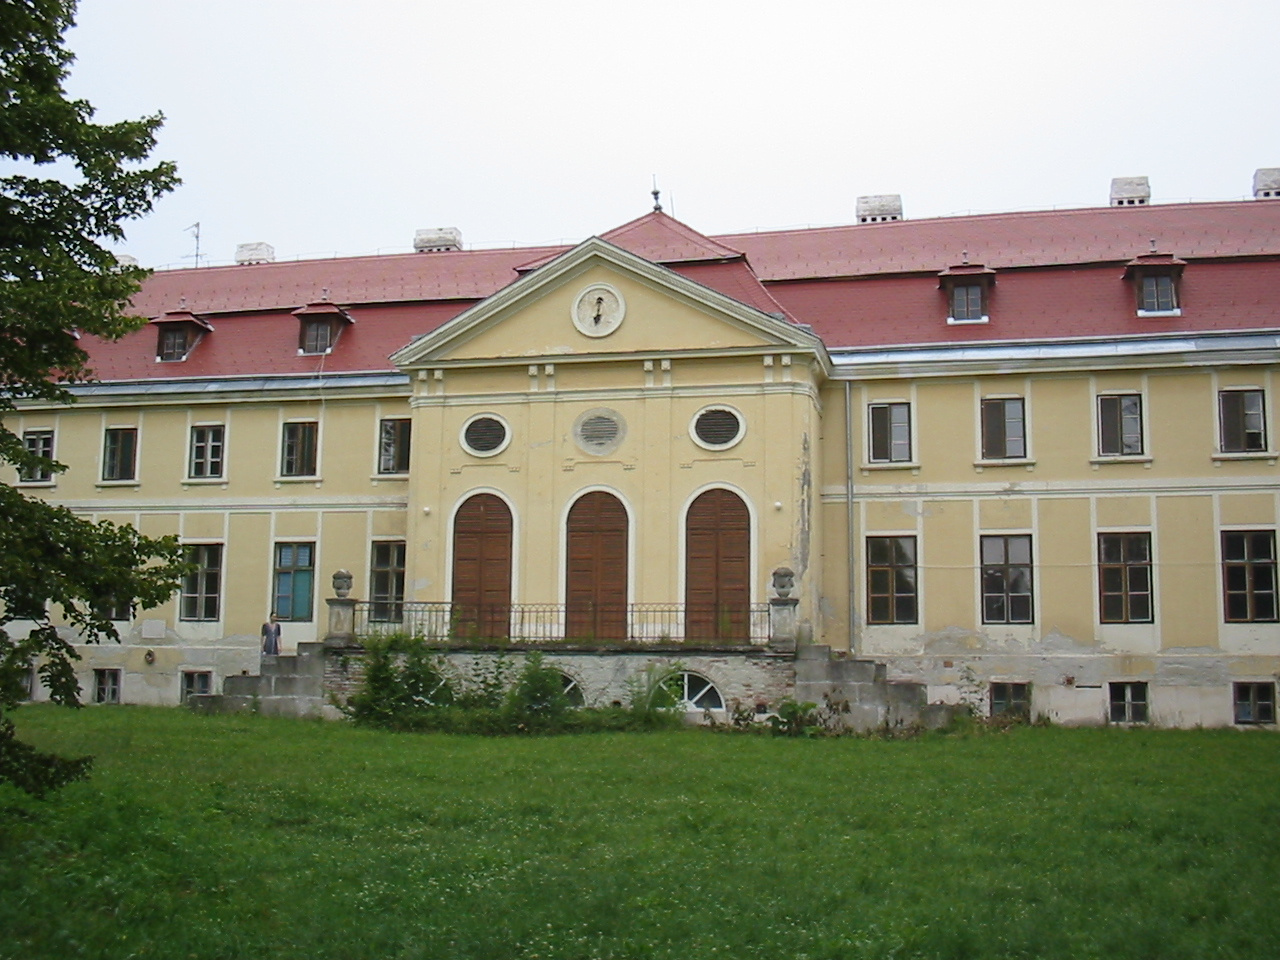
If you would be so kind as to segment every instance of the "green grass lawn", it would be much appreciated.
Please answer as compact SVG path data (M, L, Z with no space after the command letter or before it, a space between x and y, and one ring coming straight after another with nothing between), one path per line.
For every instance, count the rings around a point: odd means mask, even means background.
M0 957L7 958L651 958L1191 958L1280 956L1280 741L1273 734L1202 731L1021 729L1005 734L892 741L779 739L698 731L505 739L373 732L340 724L238 717L202 717L165 709L24 707L17 716L23 736L46 748L98 756L93 778L40 804L0 787Z

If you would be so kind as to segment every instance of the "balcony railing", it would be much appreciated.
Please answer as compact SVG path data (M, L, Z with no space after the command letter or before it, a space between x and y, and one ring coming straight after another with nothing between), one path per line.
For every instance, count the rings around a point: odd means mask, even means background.
M685 644L738 645L764 646L769 640L769 604L763 603L713 609L676 604L645 603L621 605L557 604L464 605L447 602L422 602L362 601L355 604L355 631L358 636L410 635L445 644L473 645L496 644L560 644L588 646Z

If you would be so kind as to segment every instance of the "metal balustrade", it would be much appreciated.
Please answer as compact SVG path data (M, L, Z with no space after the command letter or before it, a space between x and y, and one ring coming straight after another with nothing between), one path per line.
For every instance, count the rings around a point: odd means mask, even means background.
M539 643L587 646L690 644L743 645L763 646L769 642L769 606L762 603L718 610L690 608L683 604L642 603L622 605L556 604L465 605L448 602L403 601L360 601L355 604L355 632L359 636L409 635L444 644Z

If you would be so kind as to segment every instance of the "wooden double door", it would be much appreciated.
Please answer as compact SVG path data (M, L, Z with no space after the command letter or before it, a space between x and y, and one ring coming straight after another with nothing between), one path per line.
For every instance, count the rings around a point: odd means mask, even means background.
M701 641L745 643L750 637L750 521L746 504L730 490L712 489L695 498L686 515L685 570L685 639ZM582 495L572 506L567 519L565 553L565 638L589 641L628 639L629 521L626 509L618 498L600 490ZM453 542L453 627L455 636L483 639L502 639L510 636L513 520L508 506L493 494L476 494L463 503L455 518Z

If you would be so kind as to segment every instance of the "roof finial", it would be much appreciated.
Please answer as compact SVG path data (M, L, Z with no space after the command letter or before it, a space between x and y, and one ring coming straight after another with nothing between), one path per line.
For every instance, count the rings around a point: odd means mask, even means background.
M962 265L969 265L969 257L967 249L962 250Z
M1158 252L1157 249L1157 242L1155 238L1151 238L1149 242L1150 242L1150 253L1154 254Z
M330 298L330 292L328 287L322 287L322 295L321 299L327 302Z
M653 190L651 191L654 201L653 212L661 212L663 208L660 202L660 192L656 184L656 173L653 177Z

